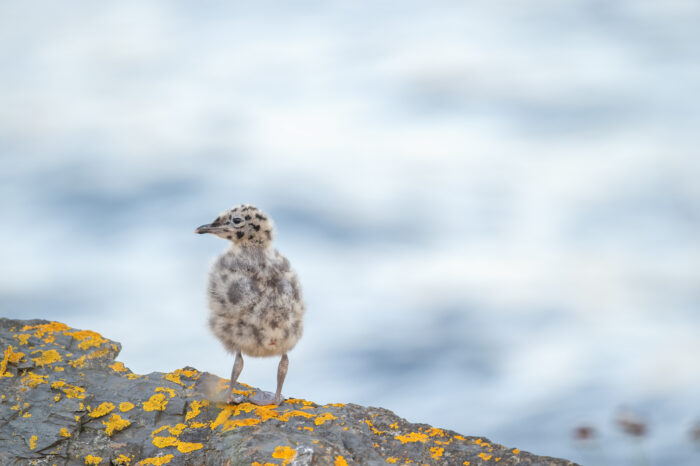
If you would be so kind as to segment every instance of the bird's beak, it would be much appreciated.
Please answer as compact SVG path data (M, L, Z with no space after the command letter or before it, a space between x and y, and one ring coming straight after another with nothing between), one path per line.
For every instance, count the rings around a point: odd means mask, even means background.
M206 224L198 227L194 232L197 234L201 234L210 233L214 231L215 231L216 227L214 227L210 224Z

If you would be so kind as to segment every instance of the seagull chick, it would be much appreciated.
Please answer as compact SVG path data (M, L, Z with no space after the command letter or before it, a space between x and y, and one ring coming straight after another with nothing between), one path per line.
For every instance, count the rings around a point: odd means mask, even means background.
M229 402L240 403L245 397L234 393L233 389L243 367L242 353L257 357L281 355L277 377L277 388L275 394L268 392L258 392L248 401L260 405L279 404L282 399L281 392L288 366L287 352L295 346L302 334L305 308L297 275L291 268L288 260L271 246L273 235L273 224L270 218L256 207L244 204L225 211L211 223L199 227L194 231L199 234L210 233L231 241L231 247L216 259L210 271L208 284L209 326L214 334L228 351L235 354L235 361L232 369Z

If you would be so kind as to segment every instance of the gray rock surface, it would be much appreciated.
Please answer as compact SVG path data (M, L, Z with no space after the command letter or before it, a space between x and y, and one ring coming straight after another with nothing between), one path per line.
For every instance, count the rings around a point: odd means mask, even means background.
M319 405L302 399L288 399L279 406L231 405L224 403L228 380L187 367L168 373L134 374L120 362L114 362L122 346L92 331L73 329L64 324L39 320L24 321L0 319L0 465L109 465L381 465L387 464L476 465L573 465L570 461L540 456L495 444L485 438L467 436L421 424L412 424L385 409L346 404ZM237 383L239 392L251 396L257 389Z

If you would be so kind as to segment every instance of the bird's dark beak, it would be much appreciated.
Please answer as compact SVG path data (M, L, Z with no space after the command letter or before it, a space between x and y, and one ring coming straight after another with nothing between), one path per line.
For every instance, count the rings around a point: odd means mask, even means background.
M210 224L206 224L198 227L195 231L196 234L203 234L212 232L215 228Z

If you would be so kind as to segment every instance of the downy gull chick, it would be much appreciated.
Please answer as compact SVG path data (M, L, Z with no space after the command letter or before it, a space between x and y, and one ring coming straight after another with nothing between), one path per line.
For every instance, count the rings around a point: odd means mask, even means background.
M257 357L281 355L278 369L276 393L258 392L248 401L260 405L279 404L282 399L281 392L288 366L287 352L293 348L302 336L305 307L297 275L286 258L272 247L273 233L273 224L270 218L254 206L243 204L223 212L211 223L198 227L194 232L200 234L209 233L231 241L230 247L216 259L210 270L208 283L209 327L227 350L235 355L235 361L232 369L229 402L240 403L246 398L232 392L243 367L242 353Z

